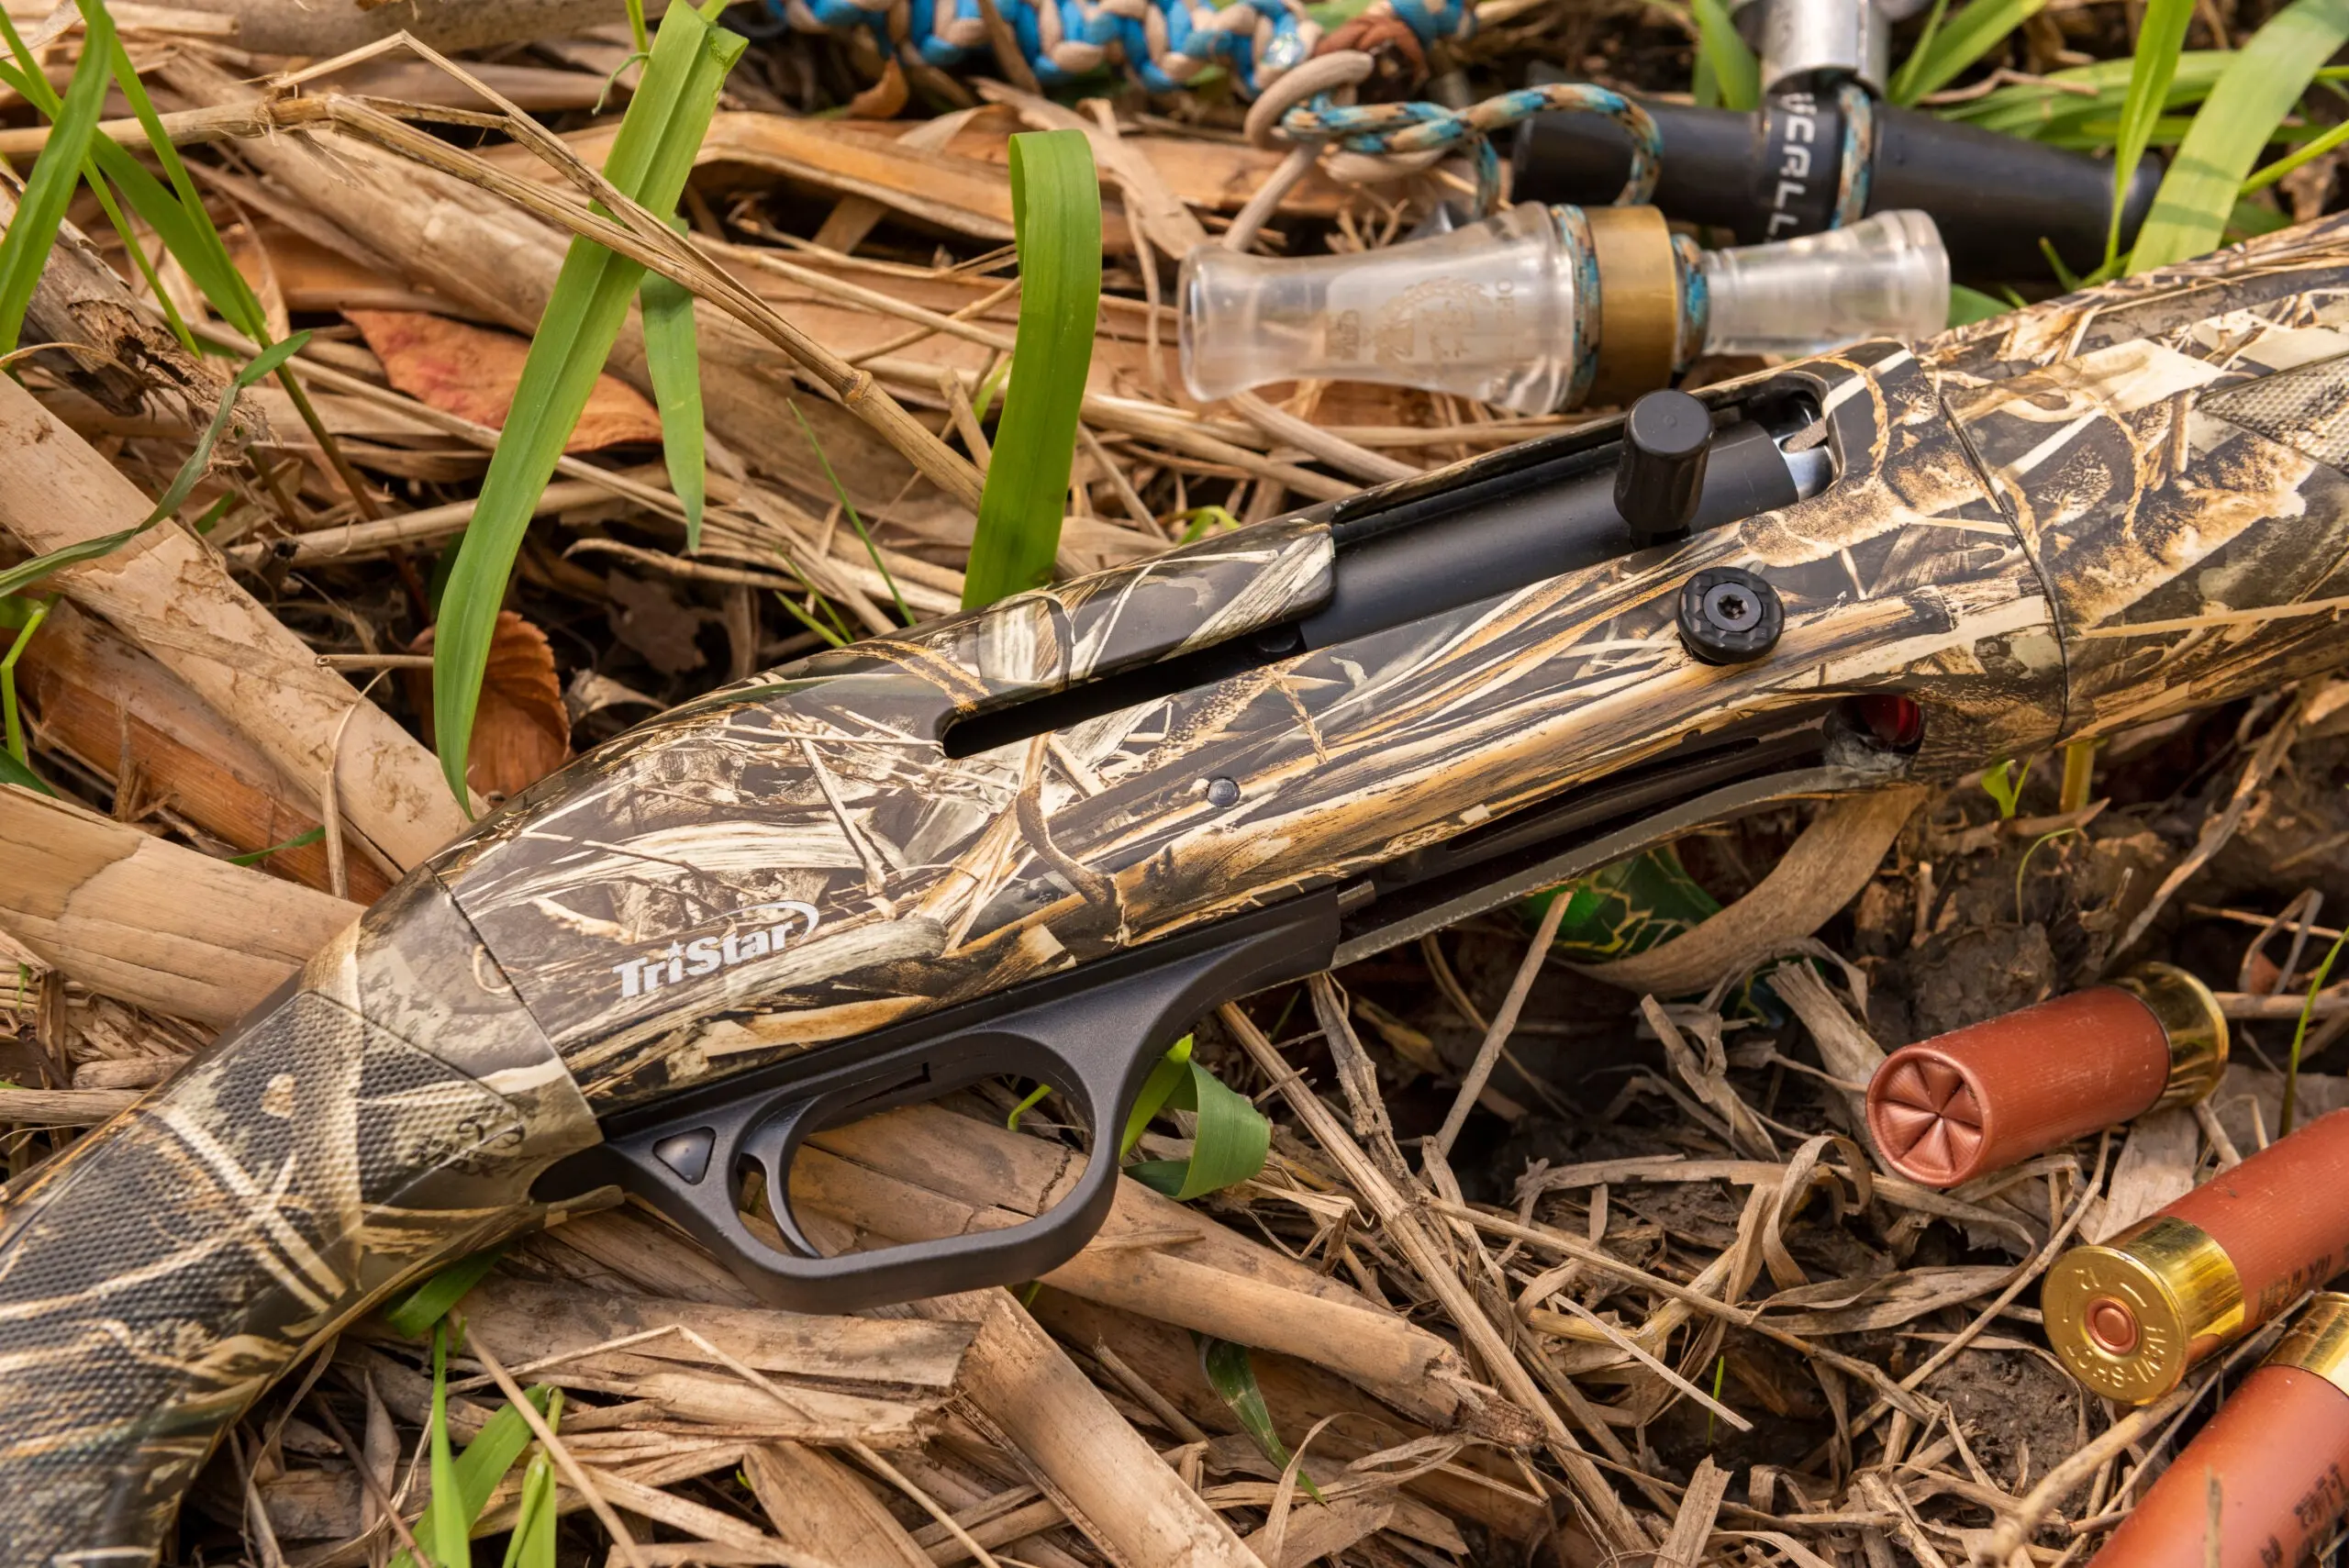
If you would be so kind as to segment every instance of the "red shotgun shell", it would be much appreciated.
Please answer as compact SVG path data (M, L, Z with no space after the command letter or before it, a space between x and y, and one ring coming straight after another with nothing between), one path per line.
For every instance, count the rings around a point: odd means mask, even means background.
M2043 1283L2041 1301L2045 1330L2055 1352L2080 1381L2106 1396L2136 1404L2151 1401L2176 1386L2192 1363L2264 1322L2349 1265L2349 1109L2321 1117L2103 1243L2074 1248L2056 1261Z
M2150 964L2116 982L2054 999L1904 1048L1887 1058L1868 1086L1866 1119L1878 1152L1892 1170L1922 1184L1946 1188L2012 1164L2162 1105L2189 1103L2210 1091L2223 1071L2228 1033L2217 1002L2201 982L2168 965Z
M2349 1504L2349 1295L2320 1294L2263 1365L2254 1372L2159 1478L2093 1560L2094 1568L2285 1568L2303 1561L2324 1540ZM2214 1481L2220 1505L2215 1559L2209 1541Z

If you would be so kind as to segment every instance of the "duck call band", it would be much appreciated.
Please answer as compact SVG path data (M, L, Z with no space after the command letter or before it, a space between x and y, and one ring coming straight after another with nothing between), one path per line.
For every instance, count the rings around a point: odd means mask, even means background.
M2327 1539L2349 1501L2349 1296L2325 1292L2316 1296L2267 1360L2253 1373L2147 1492L2093 1561L2095 1568L2275 1568L2303 1562ZM2214 1559L2209 1536L2213 1483L2221 1509Z
M2069 1371L2095 1391L2125 1403L2145 1404L2175 1387L2191 1366L2212 1351L2273 1318L2305 1292L2334 1276L2349 1252L2349 1110L2322 1117L2212 1179L2107 1243L2076 1248L2056 1262L2043 1285L2042 1307L2050 1342Z
M1887 1059L1869 1084L1866 1120L1879 1154L1899 1173L1929 1186L1953 1187L2161 1106L2192 1103L2214 1088L2224 1066L2227 1036L2215 997L2195 977L2171 966L2152 963L2112 984L2096 986L1905 1047Z
M1593 263L1586 275L1597 304L1598 324L1591 384L1585 397L1600 404L1627 405L1641 394L1668 384L1681 362L1682 348L1701 339L1701 324L1694 334L1687 329L1689 292L1684 280L1698 270L1687 264L1662 213L1653 206L1593 207L1583 212Z

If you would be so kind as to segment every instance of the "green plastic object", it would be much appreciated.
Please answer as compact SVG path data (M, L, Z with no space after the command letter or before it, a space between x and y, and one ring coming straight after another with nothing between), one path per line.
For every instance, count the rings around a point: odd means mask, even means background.
M1563 895L1570 901L1551 951L1570 962L1600 964L1642 953L1689 930L1723 907L1685 868L1672 844L1622 860L1522 901L1520 908L1530 926L1539 922L1553 899ZM1723 1004L1725 1014L1745 1016L1773 1028L1785 1021L1785 1009L1765 982L1749 978L1728 995Z
M1559 957L1576 962L1602 963L1643 952L1702 922L1722 906L1687 873L1673 847L1667 844L1606 866L1558 887L1529 896L1522 906L1529 922L1539 922L1554 898L1563 895L1570 899L1552 950Z

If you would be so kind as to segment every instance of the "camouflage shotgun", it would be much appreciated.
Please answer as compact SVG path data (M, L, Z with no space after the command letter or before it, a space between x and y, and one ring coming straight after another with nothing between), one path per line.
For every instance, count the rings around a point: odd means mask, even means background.
M737 1212L742 1172L760 1171L772 1201L801 1136L828 1121L1001 1072L1056 1084L1097 1129L1116 1128L1156 1053L1211 1004L1378 949L1756 806L1921 782L2256 691L2349 659L2349 219L2333 219L1909 347L1874 341L1706 393L1708 444L1662 403L1628 457L1622 423L1542 440L956 617L810 658L656 717L537 785L406 880L276 996L163 1087L10 1190L0 1233L0 1563L150 1562L185 1488L228 1424L304 1351L406 1280L569 1204L630 1188L670 1213L776 1301L828 1310L1031 1277L1074 1254L1107 1210L1116 1162L1097 1158L1059 1209L1006 1230L824 1258L770 1200L778 1249Z

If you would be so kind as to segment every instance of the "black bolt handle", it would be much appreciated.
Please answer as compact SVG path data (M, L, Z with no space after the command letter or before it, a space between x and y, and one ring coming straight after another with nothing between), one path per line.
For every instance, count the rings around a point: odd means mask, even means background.
M1687 393L1667 390L1649 393L1633 403L1626 422L1622 457L1617 470L1614 491L1615 506L1642 547L1686 536L1698 512L1713 433L1710 411Z

